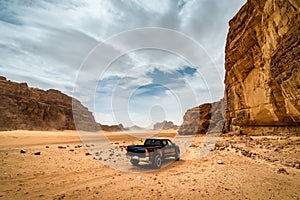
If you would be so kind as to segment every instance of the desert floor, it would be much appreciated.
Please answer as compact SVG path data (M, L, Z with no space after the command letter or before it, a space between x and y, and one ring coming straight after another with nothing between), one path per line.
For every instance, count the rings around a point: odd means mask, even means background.
M216 137L210 136L198 136L193 139L193 143L181 156L181 160L176 162L169 159L161 170L153 171L147 164L136 167L131 166L125 155L125 146L131 144L139 144L143 141L139 138L151 136L149 134L139 133L126 134L122 133L102 133L98 135L87 133L80 133L80 137L76 131L51 131L47 132L33 131L11 131L7 132L0 132L0 158L1 162L0 169L0 199L211 199L300 199L300 137L268 136L257 137L237 136ZM167 137L172 139L176 131L166 131L155 135L155 137ZM179 145L183 146L190 145L185 137L178 138ZM23 149L26 153L20 153ZM215 147L214 142L218 140Z

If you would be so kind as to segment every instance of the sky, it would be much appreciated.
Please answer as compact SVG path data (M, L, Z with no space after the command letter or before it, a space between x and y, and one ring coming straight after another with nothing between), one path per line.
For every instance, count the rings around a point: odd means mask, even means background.
M93 114L98 122L102 124L122 124L126 126L136 126L151 127L154 123L169 119L180 126L186 110L202 103L217 101L223 97L224 83L224 52L229 21L247 0L114 0L0 0L0 71L2 75L13 81L20 82L27 82L29 86L45 89L57 89L80 100Z

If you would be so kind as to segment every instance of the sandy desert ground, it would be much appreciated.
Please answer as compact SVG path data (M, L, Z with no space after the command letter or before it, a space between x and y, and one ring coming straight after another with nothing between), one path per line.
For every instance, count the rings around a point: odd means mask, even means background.
M1 163L0 168L1 172L0 179L0 199L211 199L300 199L300 172L299 168L300 160L300 137L268 136L259 137L233 136L219 137L216 147L201 157L202 150L211 144L207 143L207 137L201 136L195 137L193 143L187 151L181 156L181 160L177 162L168 161L163 168L157 171L151 171L149 166L134 167L126 160L124 146L135 143L140 144L141 140L126 134L118 133L105 133L105 139L110 147L105 149L92 139L83 143L76 131L47 132L31 131L11 131L9 132L0 132L0 157ZM175 131L168 131L157 134L156 137L167 137L171 138L175 135ZM41 155L33 155L39 151ZM21 153L22 148L26 153Z

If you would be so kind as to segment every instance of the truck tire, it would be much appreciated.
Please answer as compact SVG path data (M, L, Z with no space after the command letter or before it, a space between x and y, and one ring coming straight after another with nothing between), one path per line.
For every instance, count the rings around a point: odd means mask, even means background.
M130 161L132 165L137 166L138 166L139 162L139 160L135 159L131 159Z
M156 154L153 159L152 164L155 169L160 169L162 165L162 159L160 155L158 154Z
M175 157L175 161L179 161L180 159L180 153L177 151L176 150Z

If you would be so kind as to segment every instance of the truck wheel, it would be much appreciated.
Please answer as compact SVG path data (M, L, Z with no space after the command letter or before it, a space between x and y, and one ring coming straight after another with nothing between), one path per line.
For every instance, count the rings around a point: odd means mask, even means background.
M177 151L176 150L175 157L175 161L179 161L180 159L180 153Z
M160 155L158 154L157 153L154 157L153 162L152 163L154 168L159 169L161 168L162 164L162 160Z
M135 159L131 159L130 161L132 165L137 166L139 164L139 160Z

